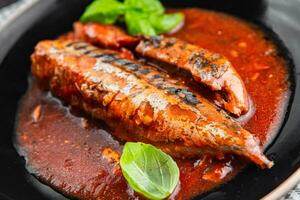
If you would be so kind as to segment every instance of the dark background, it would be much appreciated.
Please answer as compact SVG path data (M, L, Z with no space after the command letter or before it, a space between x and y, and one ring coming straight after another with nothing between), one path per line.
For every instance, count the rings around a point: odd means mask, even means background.
M18 0L1 0L0 3L0 8L1 8L8 5L17 1Z

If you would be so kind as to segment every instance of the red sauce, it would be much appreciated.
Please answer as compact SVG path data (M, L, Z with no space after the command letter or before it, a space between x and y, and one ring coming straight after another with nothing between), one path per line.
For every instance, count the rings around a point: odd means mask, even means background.
M20 154L26 157L28 169L41 180L66 195L82 199L127 199L142 198L130 189L123 177L118 162L122 148L122 144L110 135L110 131L101 124L92 122L77 113L70 113L69 109L49 94L40 90L34 80L32 85L27 92L20 105L19 118L17 129L17 141ZM185 26L178 32L172 35L226 56L233 64L243 79L256 109L254 114L250 120L246 120L244 127L259 138L262 145L266 145L275 135L282 121L289 94L287 77L288 77L285 61L277 55L276 47L269 41L264 39L264 35L254 27L240 20L224 14L196 9L187 9L183 11L186 17ZM228 157L220 161L205 156L198 160L177 160L180 171L180 183L169 199L188 199L207 191L231 179L246 163L241 158Z

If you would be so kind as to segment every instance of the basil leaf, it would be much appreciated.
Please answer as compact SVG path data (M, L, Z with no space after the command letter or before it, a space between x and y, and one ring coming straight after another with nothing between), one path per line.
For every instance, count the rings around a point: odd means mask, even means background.
M124 2L127 7L127 8L134 9L148 13L164 14L165 10L163 6L159 0L125 0L125 2Z
M138 11L130 10L132 11L127 11L125 15L125 22L127 26L127 31L128 29L129 34L134 35L138 35L140 34L150 36L156 35L155 29L153 28L148 19L149 17L149 15Z
M179 170L176 163L170 156L158 149L151 145L138 142L139 143L127 142L124 147L122 157L121 155L120 163L123 174L125 178L131 187L137 192L142 194L146 197L150 199L163 199L169 196L173 191L178 183L179 179Z
M113 24L117 22L123 23L125 19L125 21L129 34L134 35L143 35L152 36L170 31L182 22L183 18L183 14L178 13L172 14L164 14L165 10L159 0L125 0L124 3L117 0L94 0L86 9L82 16L81 15L80 21L84 23L89 22L98 22L106 24Z
M86 22L98 22L106 24L114 24L117 20L119 16L124 14L126 9L125 5L122 3L116 0L95 0L87 7L83 15L81 16L80 21L85 23Z
M181 13L173 13L175 14L170 14L154 15L150 15L149 19L150 23L154 29L155 29L157 34L159 34L169 32L175 28L183 21L184 17L185 16Z

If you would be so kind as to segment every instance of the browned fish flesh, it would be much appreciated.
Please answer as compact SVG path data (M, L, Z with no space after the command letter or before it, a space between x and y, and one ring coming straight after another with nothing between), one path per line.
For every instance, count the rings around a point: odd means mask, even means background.
M193 93L190 89L180 82L171 78L165 73L152 66L147 66L135 61L120 57L118 52L110 50L102 50L83 42L77 41L56 40L52 41L42 41L36 47L32 57L32 73L39 80L48 86L54 95L73 106L81 109L96 119L103 120L111 127L116 130L123 130L114 132L115 136L127 141L140 141L153 144L175 157L195 157L205 154L221 155L227 153L240 155L252 161L263 168L269 168L274 164L263 153L258 141L251 133L244 129L229 116L198 94ZM125 129L128 134L123 134Z
M118 49L122 47L132 47L136 46L139 41L138 37L133 37L129 35L123 30L117 26L101 24L97 23L91 23L83 24L79 22L75 22L73 26L74 27L74 31L77 38L83 40L101 47L116 49Z
M166 64L175 66L179 69L182 69L191 74L194 80L208 86L211 90L215 91L215 99L217 104L229 112L237 116L246 113L249 109L249 98L244 84L241 78L229 61L224 57L218 54L188 43L178 39L160 36L147 38L134 38L121 29L115 26L95 23L82 24L78 22L74 26L75 34L81 39L90 43L104 47L113 48L120 48L126 46L134 47L139 40L140 42L136 49L138 53L162 64Z
M241 78L229 61L229 60L219 54L211 52L207 50L178 39L177 38L173 38L161 36L156 36L143 39L136 48L136 51L143 56L156 60L162 63L168 64L184 70L190 73L195 81L202 83L207 86L212 90L217 92L217 100L219 104L231 113L237 116L247 112L249 108L249 101L247 92L244 84Z

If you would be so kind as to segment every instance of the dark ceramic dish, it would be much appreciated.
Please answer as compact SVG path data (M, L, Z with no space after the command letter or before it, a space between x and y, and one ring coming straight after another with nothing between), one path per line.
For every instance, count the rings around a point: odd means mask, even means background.
M2 0L0 3L0 8L4 7L5 6L9 5L17 1L15 0Z
M271 0L267 1L259 0L244 1L236 0L211 0L207 1L185 0L170 0L162 2L169 7L198 7L223 11L248 20L260 25L277 44L288 63L292 85L292 94L284 122L281 126L279 135L266 153L275 161L276 165L271 170L261 170L253 166L249 167L241 173L232 181L204 195L198 197L195 199L259 199L269 194L266 198L271 199L277 198L293 187L296 182L300 180L299 172L300 162L300 91L298 83L300 78L300 35L300 0L294 0L285 1L279 0ZM0 35L0 131L0 199L29 199L33 200L52 199L66 199L61 195L57 193L47 186L42 184L26 171L24 159L19 157L13 145L13 136L16 111L19 99L27 89L27 78L30 71L30 62L29 58L35 44L40 40L46 38L53 38L71 29L72 22L76 20L88 2L81 0L41 0L5 28ZM260 24L266 24L270 29Z

